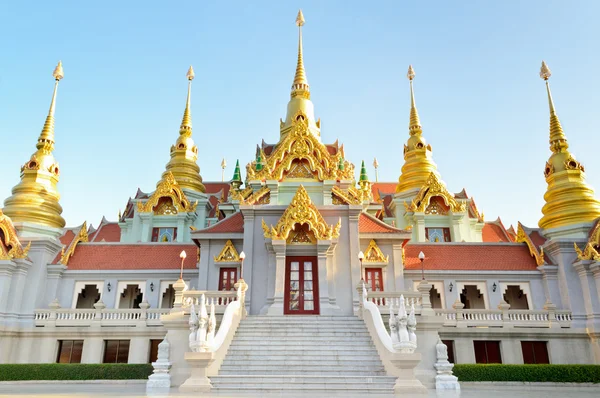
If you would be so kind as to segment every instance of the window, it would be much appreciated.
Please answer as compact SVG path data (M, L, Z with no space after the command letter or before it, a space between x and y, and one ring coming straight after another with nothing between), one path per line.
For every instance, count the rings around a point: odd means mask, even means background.
M150 348L149 359L149 363L156 362L158 358L158 345L163 341L161 340L157 340L153 339L151 340L150 341Z
M237 280L237 268L220 268L219 291L234 291L236 290L234 286Z
M464 309L486 309L485 301L482 294L477 285L465 285L463 289L460 294L460 300L464 305Z
M442 308L441 293L439 293L437 289L433 286L432 287L429 293L430 297L430 301L432 306L432 308Z
M508 285L502 298L509 304L511 310L528 310L529 308L527 296L524 292L519 285Z
M524 364L549 364L549 358L547 348L547 341L521 341Z
M89 285L87 283L78 295L75 309L92 309L94 304L99 301L100 297L100 292L97 285L93 284Z
M129 340L105 340L104 354L104 358L103 363L128 363L128 358L130 342Z
M125 309L140 308L139 305L143 300L143 293L141 290L139 285L135 284L128 284L121 291L118 307L120 309Z
M502 363L500 349L500 341L473 341L474 346L476 363L486 364L491 363Z
M153 228L152 233L152 237L151 242L172 242L176 241L177 237L177 228L171 227L161 227L159 228Z
M442 340L443 343L447 346L448 360L451 363L455 363L454 346L454 341L452 340Z
M80 363L82 354L83 340L58 340L58 353L56 363Z
M450 228L434 227L425 228L426 240L430 242L451 242L450 232Z
M163 294L162 293L161 308L165 309L168 308L173 308L175 299L175 291L173 287L173 284L169 284L167 288Z

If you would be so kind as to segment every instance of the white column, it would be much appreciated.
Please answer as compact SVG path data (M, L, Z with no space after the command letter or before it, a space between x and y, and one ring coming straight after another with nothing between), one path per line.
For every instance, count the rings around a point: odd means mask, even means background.
M148 363L149 353L149 344L150 340L146 337L132 337L130 341L128 363L133 364Z
M334 252L338 242L333 242L328 249L326 255L326 263L328 279L329 303L334 306L337 306L336 286L335 282L334 261Z
M199 290L209 290L209 275L211 274L210 269L210 240L199 240L200 248L200 260L197 285Z
M463 214L451 214L450 219L452 234L451 239L455 242L459 242L463 240L463 238L460 229L460 225L461 221L465 215Z
M255 293L258 294L259 289L254 289L252 282L253 266L255 258L253 248L254 250L254 238L255 234L254 229L255 218L254 211L251 206L240 206L242 212L244 217L243 250L246 256L244 262L243 273L242 277L248 286L249 290L246 292L245 305L248 313L253 314L260 312L260 308L253 308L252 304L260 302L252 297Z
M402 259L402 253L403 249L402 247L402 243L393 243L392 250L392 258L394 274L395 284L395 290L399 291L403 291L405 289L404 276L404 265Z
M58 297L59 286L64 272L67 268L67 266L60 264L50 264L46 267L47 271L47 277L45 297L44 303L48 304Z
M103 358L104 342L101 337L92 337L84 339L82 354L81 363L103 363Z
M425 242L426 240L426 236L424 218L424 213L415 213L413 217L415 225L413 227L413 235L415 238L416 243L417 242ZM414 235L415 233L417 235L415 236Z
M358 223L360 215L362 211L362 206L354 205L350 205L349 208L348 226L350 266L351 272L351 281L353 304L353 311L355 314L359 307L359 301L358 293L355 288L362 278L362 271L358 255L360 248L359 230Z
M546 300L557 306L557 308L564 308L561 297L558 281L558 266L546 264L537 268L542 274L543 280L543 284Z
M9 260L0 260L0 319L6 313L8 312L9 303L11 303L14 299L11 298L9 293L11 285L12 275L16 269L16 265L13 261Z
M265 305L260 312L262 314L266 314L269 308L274 302L274 298L276 286L275 287L276 279L276 258L274 249L270 240L268 240L265 243L266 250L268 254L267 282L267 296L266 300Z
M151 241L152 214L150 213L139 213L138 212L141 223L141 234L140 238L141 242L147 242Z
M266 315L283 315L285 284L286 248L286 242L283 240L273 240L272 243L273 250L275 253L275 290L273 298L273 303L269 308Z

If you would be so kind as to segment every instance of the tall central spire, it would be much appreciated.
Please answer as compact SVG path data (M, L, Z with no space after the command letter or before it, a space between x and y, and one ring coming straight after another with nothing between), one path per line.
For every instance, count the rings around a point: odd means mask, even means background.
M568 150L569 146L567 140L556 112L550 89L549 82L551 72L546 63L542 62L540 77L545 80L550 112L549 141L552 154L546 164L544 172L548 186L544 198L546 202L542 209L543 216L538 223L541 229L553 229L581 223L591 222L600 216L600 202L595 198L593 188L586 183L585 179L584 168Z
M191 87L195 74L191 65L185 77L188 79L188 89L185 109L180 127L179 136L175 144L170 149L171 158L167 165L162 177L164 179L170 171L180 187L199 192L205 192L205 187L203 184L199 166L197 165L198 149L192 138L191 96Z
M4 204L4 213L11 218L14 223L27 222L54 228L61 228L65 226L65 221L62 216L62 208L59 202L60 197L57 187L60 172L58 163L53 156L55 138L54 129L57 92L59 82L65 75L60 61L53 72L55 83L49 111L36 145L37 150L21 168L21 181L13 188L11 197L7 198Z
M290 100L288 104L285 122L281 122L281 138L289 132L292 125L297 119L301 117L306 121L311 132L318 137L320 137L320 122L317 122L314 115L314 106L310 99L310 91L305 69L303 55L303 43L302 28L305 23L304 15L300 9L295 22L298 27L298 46L297 63L293 83L291 89Z
M416 104L413 85L413 81L416 75L412 65L409 65L407 76L410 86L410 98L411 104L409 122L409 138L406 145L404 145L404 156L405 162L402 168L398 183L396 189L397 193L421 189L427 182L431 173L433 173L441 180L437 167L432 158L431 146L427 144L422 134L422 130Z

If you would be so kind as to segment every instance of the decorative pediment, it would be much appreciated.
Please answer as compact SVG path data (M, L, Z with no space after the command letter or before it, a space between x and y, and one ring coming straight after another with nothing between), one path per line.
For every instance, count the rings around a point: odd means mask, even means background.
M237 200L242 204L246 205L263 204L270 204L270 189L266 186L262 186L258 191L253 192L251 186L241 191L232 194L232 199Z
M375 240L371 240L364 254L363 263L389 263L389 256L385 256L376 243Z
M79 232L77 234L70 244L65 250L64 246L61 253L61 257L59 262L64 265L67 265L69 260L74 253L77 245L81 242L88 242L87 222L84 222L80 228Z
M339 237L341 225L341 219L335 226L327 224L322 216L316 207L312 202L305 188L301 184L290 204L286 209L275 227L268 227L263 219L262 224L265 238L283 240L287 240L291 231L295 230L297 225L307 224L309 229L318 240L330 240Z
M599 252L600 248L600 221L597 221L594 228L591 232L590 237L583 251L574 243L575 251L577 252L577 256L579 260L591 260L600 261L600 256Z
M317 240L312 230L310 230L306 223L298 226L293 230L290 233L287 240L287 244L297 245L310 244L316 244Z
M354 187L351 187L346 190L343 190L337 186L332 186L332 198L333 204L350 205L358 205L363 203L363 201L368 200L370 201L372 198L369 191L360 190Z
M466 203L460 202L450 193L433 172L432 172L428 178L427 182L421 189L415 198L410 204L404 202L406 211L411 212L421 212L425 213L429 208L430 211L435 210L430 207L431 198L438 197L442 198L444 203L453 213L464 212L466 211Z
M522 224L519 222L516 236L515 241L521 243L526 243L529 249L531 256L535 258L537 266L541 266L545 263L544 256L543 248L541 246L538 250L529 236L525 231Z
M159 183L157 188L145 203L137 202L138 212L143 213L155 212L158 215L171 215L179 213L188 213L196 211L197 201L192 205L176 181L172 173L168 172L164 176Z
M3 213L0 208L0 260L9 260L26 258L31 246L31 240L26 247L22 246L18 237L17 232L10 218Z
M334 155L330 154L325 145L321 143L316 135L311 132L305 115L300 114L293 118L293 124L290 131L276 146L268 157L261 151L262 160L261 167L257 168L256 161L247 165L247 179L252 180L275 180L280 181L286 178L305 178L316 179L320 181L329 180L354 180L354 166L343 159L343 155L339 152Z
M240 262L241 260L238 253L231 240L228 240L225 244L223 248L218 256L214 256L214 263L229 262Z

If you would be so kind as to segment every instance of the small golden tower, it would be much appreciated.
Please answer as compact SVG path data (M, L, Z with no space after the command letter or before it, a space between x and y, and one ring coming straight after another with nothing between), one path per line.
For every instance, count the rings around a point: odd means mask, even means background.
M166 166L166 170L163 174L163 180L168 172L171 172L180 187L199 192L205 192L205 187L202 182L202 178L200 175L200 169L196 162L198 155L198 149L192 138L192 126L191 109L190 105L191 101L191 83L195 76L193 69L191 65L187 73L188 85L188 89L186 105L180 129L179 136L174 146L172 146L170 151L171 159Z
M569 145L555 110L548 80L552 73L546 64L542 62L540 77L545 80L546 84L550 113L550 148L552 154L546 164L544 173L548 186L544 196L545 204L542 209L543 216L539 222L539 227L543 229L552 229L580 223L591 222L600 216L600 202L595 198L593 188L586 183L585 178L584 168L568 150Z
M432 158L431 146L427 144L422 134L422 129L414 98L413 81L415 74L411 64L408 70L407 76L410 82L411 107L410 112L409 131L410 137L404 147L404 156L405 162L401 170L401 174L396 189L397 193L420 188L425 185L431 173L435 173L439 180L442 179Z
M63 210L59 202L60 197L57 187L60 172L58 164L53 156L53 152L55 140L54 135L54 127L55 121L54 117L58 83L65 75L60 61L53 73L55 84L50 108L36 146L37 150L21 168L21 180L12 190L12 195L5 200L3 212L15 222L28 222L55 228L61 228L65 227L65 221L61 215Z

